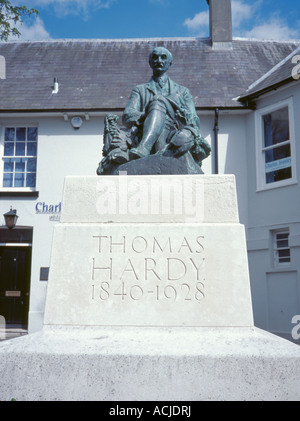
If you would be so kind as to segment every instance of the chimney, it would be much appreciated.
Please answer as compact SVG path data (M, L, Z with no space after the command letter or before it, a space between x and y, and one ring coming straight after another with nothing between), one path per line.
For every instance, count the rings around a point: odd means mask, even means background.
M232 21L231 0L206 0L209 6L210 26L210 37L213 49L232 49Z

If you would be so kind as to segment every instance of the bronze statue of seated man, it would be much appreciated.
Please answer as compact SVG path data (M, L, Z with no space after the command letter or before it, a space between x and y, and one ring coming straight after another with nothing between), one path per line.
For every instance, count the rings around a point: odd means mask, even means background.
M202 160L210 155L210 147L200 135L200 123L191 94L188 89L172 81L167 74L173 60L171 52L162 47L157 47L150 53L149 63L153 71L153 76L149 82L137 86L132 90L130 98L124 111L122 121L127 130L118 131L115 137L112 133L111 138L115 138L110 147L104 147L103 153L105 157L97 172L99 174L104 173L103 167L107 166L108 162L120 165L123 162L130 161L146 157L151 154L163 153L168 150L167 154L177 156L190 151L197 164L201 165Z

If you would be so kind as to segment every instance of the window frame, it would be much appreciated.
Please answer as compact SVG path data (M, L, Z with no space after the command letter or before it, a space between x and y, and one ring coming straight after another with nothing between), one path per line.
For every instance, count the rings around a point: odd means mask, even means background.
M294 125L294 114L293 97L289 98L255 111L255 127L256 149L256 173L257 191L262 191L291 185L297 183L296 164L295 130ZM290 178L270 183L266 183L265 155L265 151L269 149L274 149L274 147L265 147L264 140L264 124L263 117L268 114L286 107L288 108L289 128L290 139L277 145L280 147L289 144L291 151L291 165L292 177Z
M289 228L282 228L280 229L272 230L272 242L273 262L273 266L278 269L279 268L285 268L291 266L292 263L291 258L291 252L290 239L289 241L290 236L290 232ZM278 252L281 250L289 250L289 261L287 262L280 262L280 257ZM282 247L278 247L278 241L284 241L277 238L277 235L282 235L287 233L287 237L288 238L284 239L288 241L288 246Z
M11 122L7 121L1 122L0 129L0 186L0 192L37 192L37 174L38 172L36 167L36 178L34 187L3 187L4 163L4 159L5 131L6 128L16 128L14 129L22 128L26 128L26 129L30 127L37 128L37 149L35 159L36 157L36 163L38 159L39 127L37 123L29 122ZM24 154L24 158L32 158L25 156ZM15 158L14 156L10 158Z

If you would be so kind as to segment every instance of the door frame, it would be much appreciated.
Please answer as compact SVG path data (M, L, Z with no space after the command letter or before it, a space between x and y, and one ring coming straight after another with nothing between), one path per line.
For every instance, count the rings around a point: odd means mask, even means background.
M9 231L7 228L0 228L0 248L3 249L26 250L27 252L25 258L26 260L24 277L22 281L22 289L26 290L23 297L24 307L22 311L22 322L14 324L9 323L8 325L6 322L6 330L10 330L13 329L17 330L21 329L24 330L28 330L28 321L30 301L31 270L32 266L32 241L33 227L17 227Z

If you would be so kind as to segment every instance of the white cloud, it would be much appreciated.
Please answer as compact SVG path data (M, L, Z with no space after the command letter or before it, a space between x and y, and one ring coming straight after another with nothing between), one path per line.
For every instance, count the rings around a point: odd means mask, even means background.
M197 33L198 36L203 36L201 37L207 36L207 32L209 25L209 13L208 11L204 11L197 14L192 18L187 18L184 22L184 27L185 25L188 29L188 30L192 32Z
M187 18L184 22L184 26L186 26L189 30L201 33L207 29L209 25L209 11L207 10L208 11L204 11L197 14L192 18Z
M247 4L240 0L233 0L232 3L232 16L233 28L239 28L244 21L252 18L258 3L256 3L252 5L251 6Z
M33 41L46 40L51 38L49 33L46 29L44 25L44 23L38 16L35 20L34 18L33 24L28 23L18 23L17 22L16 27L20 32L21 33L20 37L9 37L9 40L12 41L20 40Z
M81 15L86 19L92 11L101 8L108 8L116 0L26 0L26 5L28 8L33 7L39 10L46 6L51 6L55 10L56 14L60 16L71 15ZM23 4L24 0L17 0L19 4Z
M299 38L300 34L299 31L289 27L287 23L282 19L278 17L273 16L268 21L255 26L250 30L244 32L243 36L251 38L266 39L275 40L275 39L279 40L286 39L294 39Z

